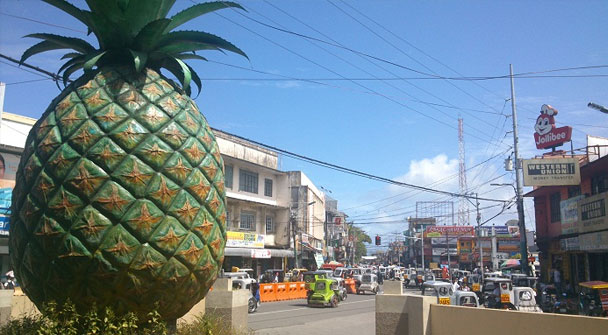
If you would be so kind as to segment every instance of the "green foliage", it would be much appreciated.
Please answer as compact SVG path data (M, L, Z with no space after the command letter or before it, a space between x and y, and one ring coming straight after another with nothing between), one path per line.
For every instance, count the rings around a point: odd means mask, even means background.
M254 332L242 330L242 331L235 330L226 325L222 318L212 312L208 312L204 314L197 316L195 320L190 323L179 324L176 335L245 335L254 334Z
M187 94L191 93L189 85L192 78L201 90L200 81L190 66L185 65L181 60L190 59L205 59L201 57L196 58L190 57L197 51L205 50L230 51L248 58L242 50L222 38L205 32L195 31L175 31L174 29L195 18L221 9L232 8L244 10L239 4L227 1L220 1L196 4L168 18L166 17L176 0L86 0L90 11L76 7L64 0L42 0L63 11L86 25L89 32L94 34L99 44L99 50L83 39L47 34L32 34L25 36L43 40L24 52L21 58L22 63L31 56L45 51L66 49L76 51L70 52L62 57L71 59L61 67L57 74L63 73L64 85L74 71L82 69L86 72L91 71L94 66L98 68L106 66L133 66L138 73L147 67L159 71L163 67L178 78Z
M367 249L364 243L372 243L371 238L360 228L355 226L351 226L349 234L354 236L354 240L356 244L355 262L359 262L362 256L367 255Z
M23 318L11 321L0 328L0 334L7 335L167 335L167 329L165 323L160 319L160 315L156 312L148 313L148 320L141 323L133 313L118 315L109 308L99 311L94 305L86 314L79 314L73 304L69 301L60 307L54 302L46 304L42 310L42 315L36 316L27 316Z

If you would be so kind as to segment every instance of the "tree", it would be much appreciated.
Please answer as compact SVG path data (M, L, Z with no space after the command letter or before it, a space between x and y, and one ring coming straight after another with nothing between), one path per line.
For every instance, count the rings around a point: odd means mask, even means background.
M367 249L365 243L371 244L372 240L369 235L368 235L360 228L355 226L351 226L350 229L349 234L352 238L355 243L356 248L355 253L355 263L358 263L360 261L361 257L367 254Z

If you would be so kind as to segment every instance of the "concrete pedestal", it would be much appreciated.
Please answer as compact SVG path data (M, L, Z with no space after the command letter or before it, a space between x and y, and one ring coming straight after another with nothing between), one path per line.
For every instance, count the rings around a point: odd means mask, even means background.
M11 312L12 300L13 294L13 290L0 290L0 325L2 325L6 323L10 320Z
M211 291L207 295L205 302L205 312L213 314L221 318L226 325L234 329L247 329L248 313L248 306L249 290L232 290L232 278L218 278Z
M394 280L394 281L390 280L386 280L383 284L383 293L386 294L394 294L399 295L403 294L403 282L398 280Z

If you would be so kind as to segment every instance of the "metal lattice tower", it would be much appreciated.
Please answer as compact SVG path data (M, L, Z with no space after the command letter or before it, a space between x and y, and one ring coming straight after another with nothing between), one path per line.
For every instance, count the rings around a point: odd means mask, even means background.
M416 218L431 218L435 219L436 225L454 225L454 203L450 201L416 201Z
M459 117L458 122L458 132L459 154L459 194L465 194L467 191L466 168L465 167L465 149L463 131L463 119ZM468 203L465 198L461 197L459 200L458 221L458 225L466 225L468 222Z

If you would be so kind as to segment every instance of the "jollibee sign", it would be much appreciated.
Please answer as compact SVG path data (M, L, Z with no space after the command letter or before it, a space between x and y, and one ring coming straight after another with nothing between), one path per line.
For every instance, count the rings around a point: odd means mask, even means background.
M566 142L570 141L572 132L572 128L568 126L557 128L556 129L554 116L558 114L558 111L550 105L544 104L541 108L540 115L536 120L534 137L537 149L543 149L554 148L562 145Z

